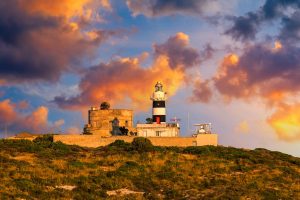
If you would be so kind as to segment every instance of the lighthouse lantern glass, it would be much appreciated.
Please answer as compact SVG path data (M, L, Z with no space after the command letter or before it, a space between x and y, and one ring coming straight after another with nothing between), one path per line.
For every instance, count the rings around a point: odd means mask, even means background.
M164 91L162 89L162 85L159 81L155 86L155 92L160 91Z

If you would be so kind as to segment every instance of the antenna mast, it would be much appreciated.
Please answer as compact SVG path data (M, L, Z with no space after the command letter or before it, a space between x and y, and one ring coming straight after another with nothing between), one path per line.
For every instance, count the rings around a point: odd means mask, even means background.
M5 127L4 138L8 137L7 136L7 124L5 123L4 127L5 125L4 129Z
M189 119L190 121L189 111L188 114L188 134L190 134L190 124Z

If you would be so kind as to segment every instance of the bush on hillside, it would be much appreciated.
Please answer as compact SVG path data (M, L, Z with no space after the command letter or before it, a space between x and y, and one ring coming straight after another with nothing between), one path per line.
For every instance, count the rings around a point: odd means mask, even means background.
M34 143L49 142L53 142L54 140L53 139L53 135L47 134L45 135L43 135L38 137L33 140Z
M134 139L131 144L133 150L135 150L141 152L145 152L153 150L153 146L150 140L146 138L142 137L138 137L134 138Z
M115 140L115 141L107 146L112 147L128 148L130 145L130 143L126 142L123 140Z

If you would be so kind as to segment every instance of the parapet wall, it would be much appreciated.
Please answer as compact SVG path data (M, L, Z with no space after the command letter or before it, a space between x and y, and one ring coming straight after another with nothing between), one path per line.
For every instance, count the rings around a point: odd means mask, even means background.
M115 141L116 140L123 140L126 142L132 142L135 137L129 136L119 136L105 137L101 137L98 135L56 135L55 134L54 139L55 142L60 141L66 144L83 146L88 147L94 147L105 146ZM147 137L152 143L153 145L158 146L178 146L182 147L191 146L217 145L217 134L201 134L203 135L199 135L196 137Z

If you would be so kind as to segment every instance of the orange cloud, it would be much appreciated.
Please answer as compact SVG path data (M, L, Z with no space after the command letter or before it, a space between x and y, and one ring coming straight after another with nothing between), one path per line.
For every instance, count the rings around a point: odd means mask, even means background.
M295 141L295 140L299 141L300 139L300 103L293 105L286 105L286 104L279 106L275 113L268 118L267 121L270 125L275 131L279 139L281 139L287 141Z
M243 121L242 121L236 126L235 131L239 133L244 133L244 134L248 133L250 129L249 126L248 122L245 120Z
M60 17L64 17L68 20L72 20L72 18L77 17L83 17L87 19L90 19L92 15L92 12L96 12L98 7L99 8L103 8L109 10L111 9L111 4L110 6L109 0L101 0L97 1L93 0L77 0L73 1L67 0L50 0L52 1L46 0L21 0L20 2L22 7L32 14L37 14L35 13L42 14L47 16Z
M83 92L80 96L70 99L66 102L56 99L59 104L65 107L81 109L83 106L85 110L87 106L101 104L101 101L108 101L112 104L118 104L126 101L126 97L130 99L130 104L134 107L139 110L147 109L150 101L149 98L157 81L161 81L165 85L165 89L168 93L169 96L173 95L177 90L184 79L184 72L179 69L174 69L170 68L167 57L163 56L158 56L152 66L148 68L144 68L140 66L140 61L136 58L122 58L111 62L105 65L103 64L90 69L90 70L80 84L80 88Z
M247 100L256 98L260 98L266 106L271 107L276 109L275 113L270 116L267 120L268 124L273 128L279 139L287 141L300 140L300 104L291 105L287 104L296 98L300 91L299 82L299 65L300 61L299 57L300 49L294 47L287 44L285 46L276 40L274 49L265 44L262 44L246 47L245 52L240 56L232 54L225 57L219 68L218 72L213 78L214 86L226 100L230 100L234 98L238 99ZM246 124L241 124L238 128L241 132L245 128L247 128Z
M48 108L44 106L40 106L30 113L25 114L17 110L24 108L19 106L25 103L25 101L21 101L20 103L14 103L7 99L0 102L0 127L6 127L9 132L27 131L35 133L43 133L48 132L53 129L57 128L65 122L63 120L59 120L53 123L48 121ZM26 101L26 109L28 105Z
M224 57L223 61L219 67L217 74L213 78L214 85L216 88L226 100L230 100L233 98L239 99L262 98L267 105L272 105L285 102L292 96L295 96L300 90L298 73L299 75L299 67L300 59L299 57L300 49L287 45L283 49L283 45L277 40L273 49L266 44L262 45L263 44L246 47L245 52L240 56L233 54Z
M246 71L245 71L241 68L238 65L239 61L239 57L235 54L230 54L226 56L225 56L219 68L217 73L213 79L216 88L223 94L226 99L227 100L232 98L233 97L241 97L245 98L249 97L252 93L253 89L247 85L247 81L248 77Z
M98 105L103 101L107 101L114 105L127 103L133 106L135 110L141 110L148 109L150 101L149 97L153 91L154 86L157 81L161 81L165 86L164 90L168 92L168 96L173 96L184 81L186 69L194 66L198 64L199 58L198 52L188 45L188 35L182 33L178 33L174 36L171 36L165 43L154 46L155 54L154 59L151 65L147 67L141 66L141 62L145 59L146 54L144 54L135 58L121 58L113 60L107 63L102 63L89 69L85 74L80 83L79 87L82 92L77 96L69 98L61 97L56 97L55 102L60 106L64 108L79 109L86 111L86 108L92 105Z
M15 111L15 107L14 106L9 99L5 99L7 100L0 101L0 125L1 123L3 124L7 124L14 120L15 119L17 115Z
M32 131L37 132L43 130L47 127L48 123L48 108L43 106L40 106L34 111L23 119L22 120L23 125L25 129L28 129Z
M281 48L282 50L282 43L279 41L275 41L274 44L274 46L272 50L275 51L275 52L280 50Z

